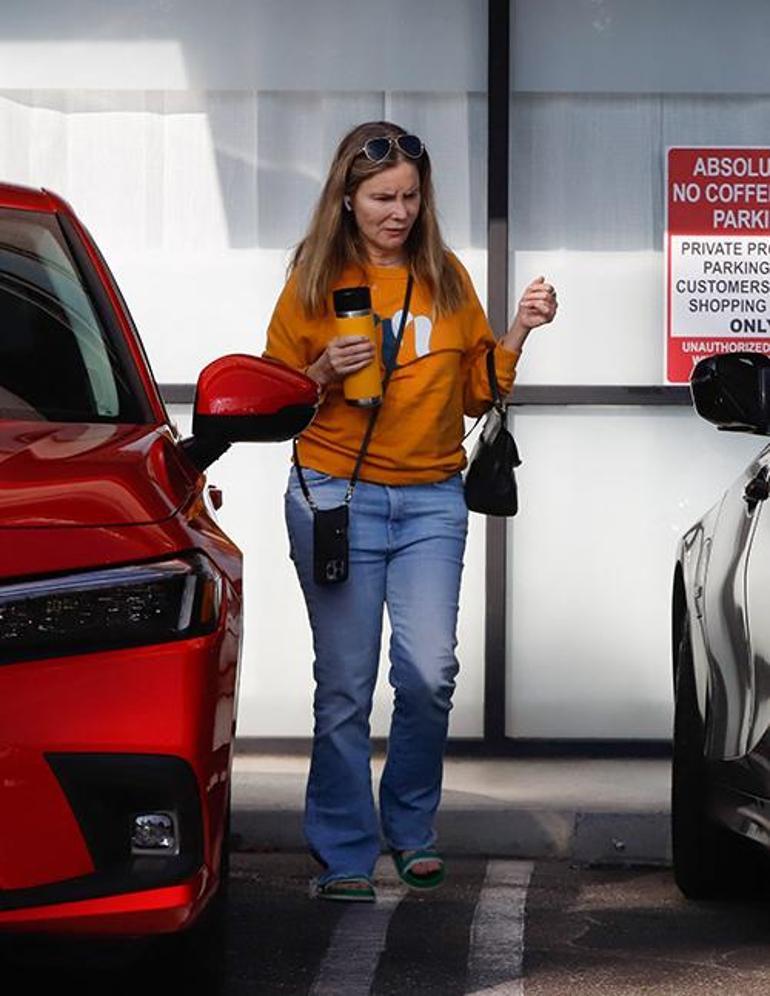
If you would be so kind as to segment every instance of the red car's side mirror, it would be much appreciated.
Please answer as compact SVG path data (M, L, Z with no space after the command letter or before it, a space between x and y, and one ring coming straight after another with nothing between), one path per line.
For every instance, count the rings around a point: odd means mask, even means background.
M226 450L231 443L242 441L279 441L291 438L308 426L315 415L319 401L319 389L316 382L299 372L277 361L241 354L231 354L212 361L200 374L197 384L193 418L193 436L183 443L186 452L199 469L204 469Z

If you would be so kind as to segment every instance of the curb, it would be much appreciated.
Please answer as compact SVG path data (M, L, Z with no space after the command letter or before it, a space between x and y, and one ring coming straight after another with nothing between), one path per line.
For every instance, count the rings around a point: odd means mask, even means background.
M484 808L480 809L448 809L438 813L437 828L443 852L460 856L479 855L524 859L568 860L581 865L621 866L636 865L666 866L672 863L668 812L638 813L622 813ZM236 803L231 816L235 850L245 852L294 851L305 849L302 827L302 813L296 809L254 808Z

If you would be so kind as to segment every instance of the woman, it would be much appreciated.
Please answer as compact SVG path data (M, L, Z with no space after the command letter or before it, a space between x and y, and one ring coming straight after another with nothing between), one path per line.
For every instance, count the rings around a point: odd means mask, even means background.
M299 462L315 505L327 509L343 503L369 420L369 411L345 404L341 381L371 363L377 352L368 338L338 334L330 301L333 289L368 284L379 319L381 362L392 366L402 310L408 313L396 363L350 504L350 576L344 584L320 585L313 580L313 515L293 467L285 499L291 552L308 607L315 650L314 744L306 798L305 831L311 850L323 867L315 892L321 898L372 901L375 897L371 877L380 849L380 831L371 788L369 718L379 659L383 608L387 608L392 630L389 679L395 690L387 757L380 788L381 828L401 879L414 888L433 888L444 879L444 862L435 847L434 817L440 798L443 754L457 663L454 652L459 590L467 522L460 472L464 466L463 415L479 416L492 404L485 359L493 347L500 390L509 391L520 350L531 329L552 320L556 310L555 290L540 277L527 287L508 333L496 344L466 271L441 241L435 210L429 155L419 138L388 122L370 122L355 128L340 142L307 234L292 258L289 278L270 322L266 354L304 371L321 385L324 399L316 419L298 443ZM411 273L414 285L405 310L407 279Z

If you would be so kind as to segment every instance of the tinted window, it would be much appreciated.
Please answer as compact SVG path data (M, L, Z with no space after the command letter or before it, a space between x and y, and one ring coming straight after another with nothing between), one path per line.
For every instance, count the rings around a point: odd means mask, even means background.
M144 400L138 396L135 377L121 343L113 341L94 308L54 215L0 208L0 418L57 421L114 422L143 422Z

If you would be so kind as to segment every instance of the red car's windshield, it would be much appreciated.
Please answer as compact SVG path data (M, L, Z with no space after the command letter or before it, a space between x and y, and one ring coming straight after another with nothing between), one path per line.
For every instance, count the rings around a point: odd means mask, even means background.
M3 208L0 212L0 420L24 420L139 423L147 421L146 408L125 345L110 322L104 322L96 309L55 215Z

